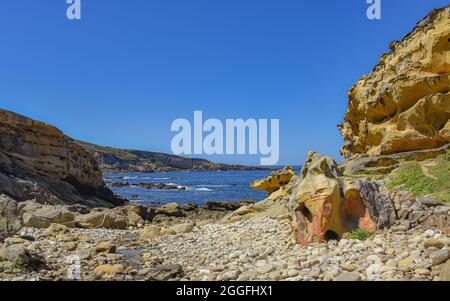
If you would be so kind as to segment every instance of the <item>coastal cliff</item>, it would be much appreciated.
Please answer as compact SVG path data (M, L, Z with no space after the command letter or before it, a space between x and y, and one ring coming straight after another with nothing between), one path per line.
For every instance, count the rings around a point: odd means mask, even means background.
M233 204L210 203L205 209L195 205L170 203L156 208L131 205L108 209L40 205L31 201L20 207L8 198L33 184L41 190L25 195L43 200L53 195L51 183L55 182L60 189L76 183L104 189L94 156L104 171L151 171L166 167L189 170L216 167L206 162L155 154L105 148L82 143L88 151L52 127L8 112L0 116L0 187L8 196L0 195L0 250L0 279L31 280L178 280L241 281L264 280L314 281L406 280L427 281L450 280L450 178L448 72L449 6L432 12L402 41L391 44L392 52L383 56L380 64L349 91L349 103L344 123L340 127L345 140L342 153L346 159L339 166L333 158L309 151L299 175L287 167L251 184L253 188L268 191L268 197L264 201ZM74 275L68 261L75 256L84 269L81 275ZM72 195L81 197L80 184L72 186ZM21 214L26 227L21 228Z
M59 204L84 204L90 206L104 206L109 207L122 204L123 200L113 195L111 191L105 187L101 172L92 156L82 147L55 127L5 110L0 110L0 194L5 194L17 201L35 200L40 203Z
M432 11L428 16L418 23L414 30L400 41L395 41L390 44L391 52L382 55L379 63L370 74L362 77L348 92L348 107L344 123L339 126L345 143L341 150L341 154L346 158L356 154L365 154L373 156L384 155L410 151L427 150L442 147L450 142L450 43L450 8L448 7Z
M103 173L109 173L148 172L192 171L225 170L265 170L271 168L265 167L257 167L237 165L228 164L214 163L205 159L183 157L162 153L146 151L114 148L102 146L80 141L76 141L88 151L94 157Z

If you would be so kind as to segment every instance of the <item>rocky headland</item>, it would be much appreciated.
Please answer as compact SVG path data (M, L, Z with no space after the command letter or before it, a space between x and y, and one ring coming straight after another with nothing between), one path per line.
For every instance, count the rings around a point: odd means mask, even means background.
M266 170L272 167L250 166L216 163L200 158L191 158L183 157L162 153L137 150L113 148L101 146L81 141L76 142L84 147L94 158L97 162L100 169L105 173L119 173L140 172L144 173L155 172L190 171L206 171L229 170Z
M382 56L378 66L349 90L348 111L340 128L345 141L342 151L345 160L339 164L333 159L313 151L309 152L299 174L287 167L251 184L254 189L268 191L264 201L235 203L211 202L204 207L172 203L157 207L124 204L115 200L101 179L101 175L92 154L54 128L8 112L0 120L0 280L219 280L355 281L364 280L399 280L450 281L450 147L448 133L450 112L449 87L449 72L450 6L433 11L402 40L391 44L391 52Z

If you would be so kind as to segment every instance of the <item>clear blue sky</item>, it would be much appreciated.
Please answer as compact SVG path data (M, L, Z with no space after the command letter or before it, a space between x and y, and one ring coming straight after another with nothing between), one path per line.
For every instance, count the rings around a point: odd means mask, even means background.
M88 0L82 0L82 21L69 21L66 17L66 0L1 0L0 6L0 107L55 125L74 138L111 146L168 152L173 134L170 130L171 121L181 117L192 119L194 110L203 110L206 118L280 118L280 164L301 164L308 150L313 149L340 159L339 151L342 141L336 126L342 120L347 104L347 90L361 76L369 72L394 39L400 39L432 9L447 5L449 0L382 0L382 21L371 21L366 18L366 0ZM259 164L259 156L214 156L207 159L231 163Z

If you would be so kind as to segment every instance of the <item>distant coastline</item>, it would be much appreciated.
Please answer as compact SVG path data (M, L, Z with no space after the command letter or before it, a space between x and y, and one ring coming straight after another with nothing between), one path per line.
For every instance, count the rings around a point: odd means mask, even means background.
M138 150L107 147L81 141L76 142L84 147L88 152L92 154L94 158L97 162L100 169L103 173L126 173L137 172L141 173L162 172L187 171L209 171L232 170L276 170L276 167L262 166L250 166L230 164L215 163L205 159L183 157L164 153Z

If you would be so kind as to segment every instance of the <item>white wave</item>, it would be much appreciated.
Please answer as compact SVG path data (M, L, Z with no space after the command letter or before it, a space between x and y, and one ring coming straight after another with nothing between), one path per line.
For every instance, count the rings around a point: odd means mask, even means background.
M208 188L202 187L204 188L194 188L195 191L213 191L213 190Z
M207 192L209 191L213 191L212 189L205 187L188 187L190 186L186 187L186 190L193 191L203 191Z

